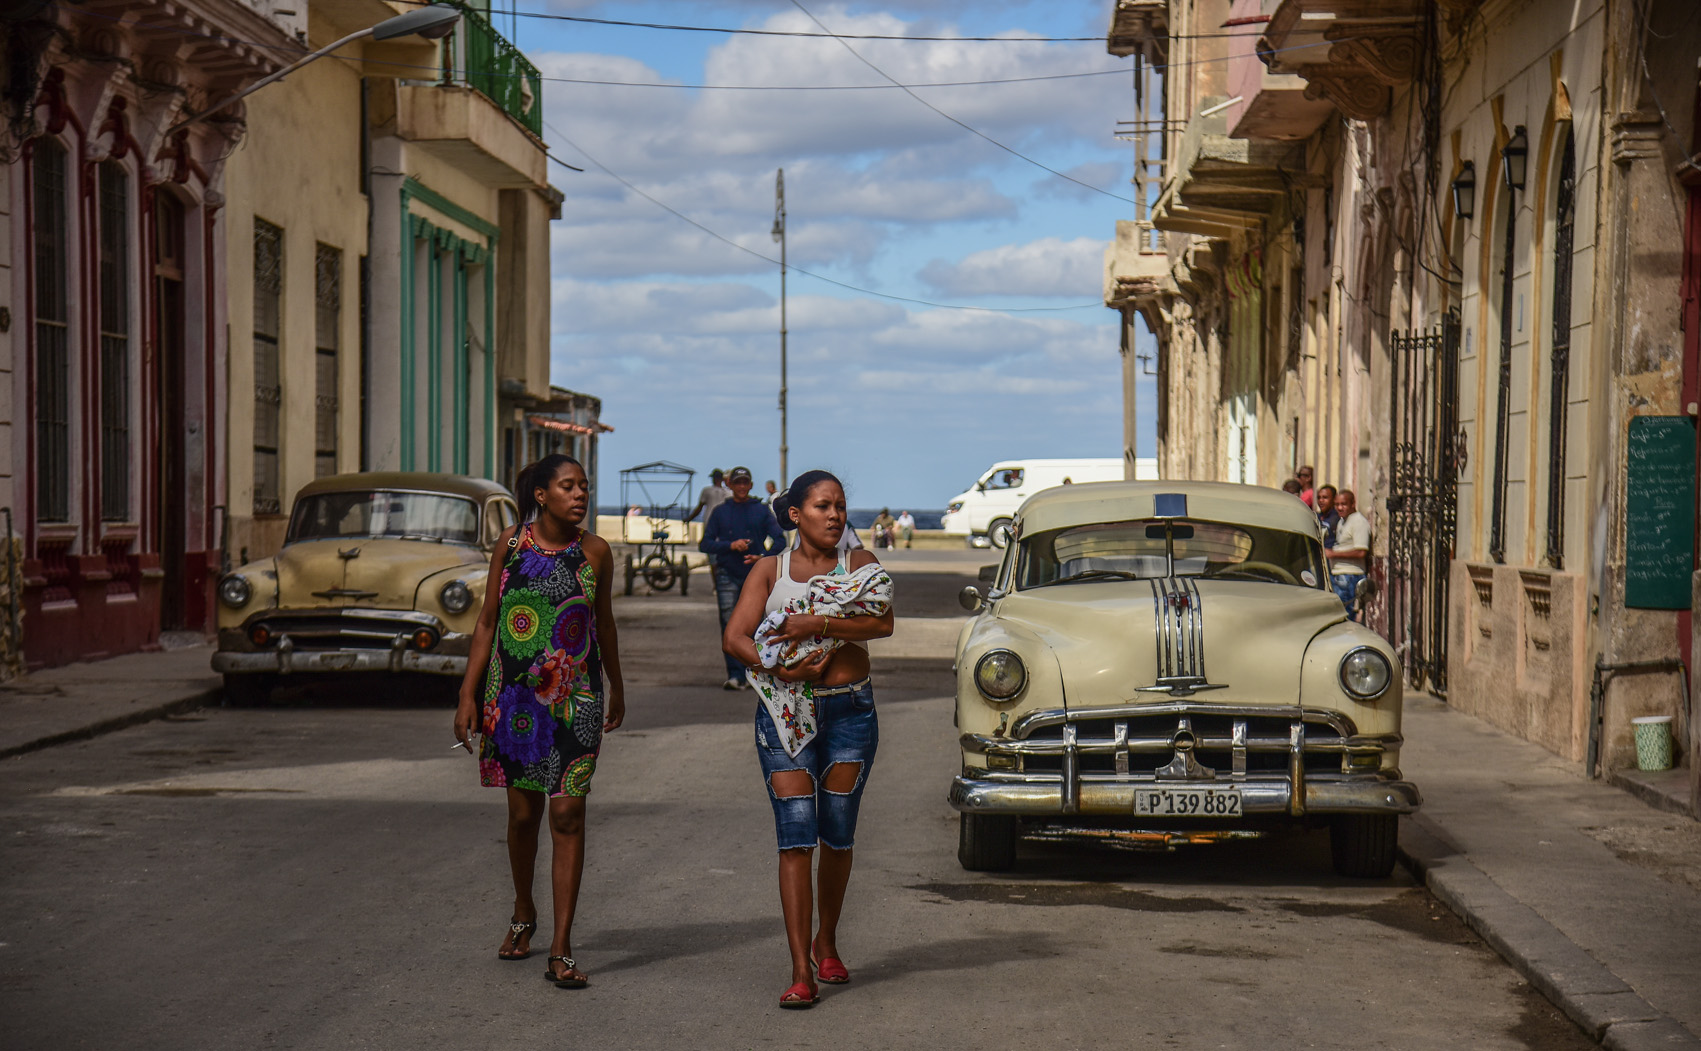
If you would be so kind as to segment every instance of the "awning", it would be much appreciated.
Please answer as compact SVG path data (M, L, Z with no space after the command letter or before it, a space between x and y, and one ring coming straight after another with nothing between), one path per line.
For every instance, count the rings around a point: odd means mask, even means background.
M535 426L567 433L583 435L594 435L599 431L591 426L535 415L527 415L527 422Z

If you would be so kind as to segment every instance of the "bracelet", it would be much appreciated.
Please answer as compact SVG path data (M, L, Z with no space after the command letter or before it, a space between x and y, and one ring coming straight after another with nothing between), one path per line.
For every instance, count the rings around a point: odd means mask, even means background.
M830 627L835 618L823 616L823 621L822 638L831 638Z

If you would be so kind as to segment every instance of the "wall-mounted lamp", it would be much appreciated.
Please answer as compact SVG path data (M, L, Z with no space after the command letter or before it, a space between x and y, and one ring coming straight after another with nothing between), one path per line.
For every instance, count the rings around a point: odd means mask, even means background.
M1461 219L1473 218L1476 189L1476 181L1473 162L1465 161L1460 173L1451 183L1455 213Z
M1504 174L1507 185L1514 190L1523 190L1525 186L1527 164L1528 146L1525 126L1517 125L1512 136L1503 149Z

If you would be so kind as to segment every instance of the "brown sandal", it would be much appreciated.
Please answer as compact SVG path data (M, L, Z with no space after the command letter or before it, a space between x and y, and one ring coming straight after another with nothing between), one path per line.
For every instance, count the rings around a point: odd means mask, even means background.
M519 921L513 918L508 928L508 937L505 941L506 949L500 947L497 954L498 960L511 961L524 960L532 954L528 939L537 931L537 921ZM520 938L526 938L528 942L527 948L522 952L517 949Z

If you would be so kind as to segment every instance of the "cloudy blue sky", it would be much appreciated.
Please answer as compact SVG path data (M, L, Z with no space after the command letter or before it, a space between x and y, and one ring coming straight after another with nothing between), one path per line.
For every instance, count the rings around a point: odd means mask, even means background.
M699 469L747 463L760 479L778 476L779 269L686 223L606 175L599 165L732 242L773 258L774 173L785 168L790 262L811 272L888 295L996 309L949 310L852 291L794 272L789 276L790 471L825 466L846 478L853 506L939 508L996 459L1023 456L1118 456L1121 444L1116 315L1099 305L1103 248L1130 205L1057 177L985 141L896 89L806 90L888 83L834 39L690 33L519 17L512 22L519 44L546 77L678 85L780 86L796 90L742 91L546 82L543 107L552 154L587 171L551 170L566 199L553 239L553 381L603 398L604 418L618 429L601 446L605 502L615 502L618 468L664 458ZM861 55L905 85L1122 70L1129 64L1103 51L1109 3L909 0L851 4L801 0L833 32L921 36L1094 37L1090 42L853 41ZM1113 138L1114 121L1134 115L1128 73L1068 79L916 89L930 104L1018 152L1112 194L1129 197L1130 150ZM604 2L600 0L520 0L519 11L704 26L820 31L791 0ZM1150 432L1149 388L1142 396L1143 431Z

